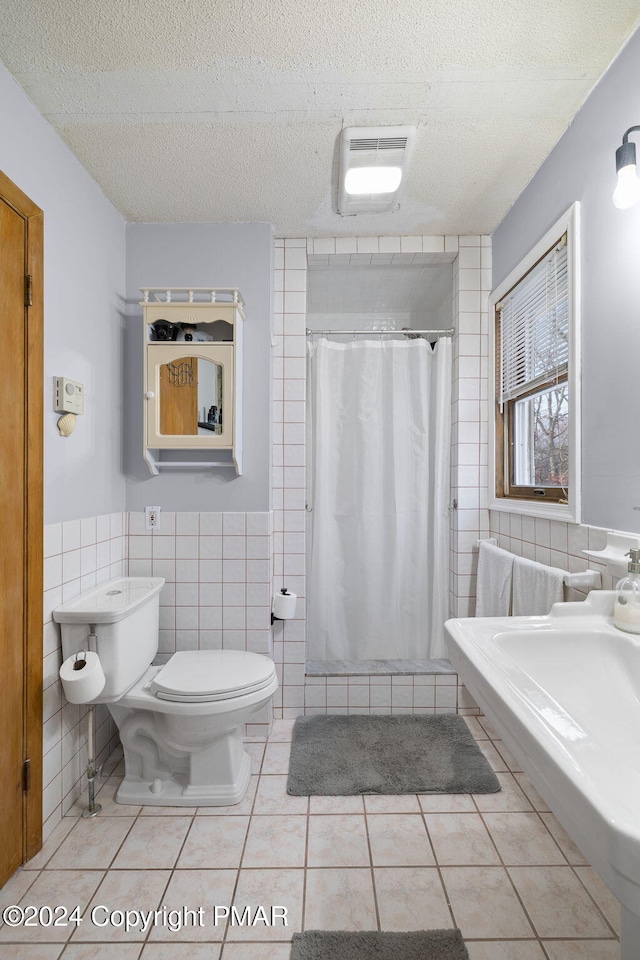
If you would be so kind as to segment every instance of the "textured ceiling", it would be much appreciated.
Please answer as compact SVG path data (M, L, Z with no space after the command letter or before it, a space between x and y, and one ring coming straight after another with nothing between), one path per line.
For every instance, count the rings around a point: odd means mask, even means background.
M587 95L639 21L638 0L361 0L355 5L326 0L4 0L0 8L0 57L125 217L132 221L270 221L279 236L456 234L488 233L495 227L556 142ZM336 144L342 126L407 124L419 127L416 146L398 212L343 218L336 213Z

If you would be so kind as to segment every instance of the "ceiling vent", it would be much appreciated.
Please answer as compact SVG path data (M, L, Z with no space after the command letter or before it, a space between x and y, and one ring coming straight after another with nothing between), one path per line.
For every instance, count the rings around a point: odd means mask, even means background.
M338 197L338 210L341 215L346 216L362 213L389 212L398 209L398 197L413 147L416 131L415 126L390 126L386 127L349 127L342 130L340 145L340 177Z

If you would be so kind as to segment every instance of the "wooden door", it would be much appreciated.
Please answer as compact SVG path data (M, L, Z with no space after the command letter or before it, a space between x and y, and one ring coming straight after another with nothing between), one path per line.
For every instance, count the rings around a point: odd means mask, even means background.
M3 532L3 546L0 555L0 618L1 670L3 693L0 699L0 727L3 739L0 762L0 883L5 881L22 862L22 834L23 692L23 679L25 672L25 653L22 640L24 616L23 572L25 567L24 520L24 501L20 494L25 484L24 431L24 405L14 400L23 395L25 371L24 341L26 227L23 219L5 203L0 202L0 325L3 341L3 362L0 374L0 447L2 462L0 477L0 528Z
M34 854L41 845L41 800L42 674L42 445L41 212L9 181L0 175L0 329L2 333L2 366L0 372L0 528L3 542L0 552L0 737L0 887L23 861ZM34 271L40 286L34 311L31 283L34 278Z

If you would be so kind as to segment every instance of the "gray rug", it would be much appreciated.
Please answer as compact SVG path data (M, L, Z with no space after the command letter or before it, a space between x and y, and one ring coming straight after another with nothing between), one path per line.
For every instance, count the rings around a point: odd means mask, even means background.
M449 960L470 960L459 929L392 933L339 931L310 931L300 934L294 934L290 956L290 960L374 960Z
M454 714L432 716L336 716L318 715L298 718L294 725L289 768L288 793L296 796L327 795L446 793L493 793L501 790L499 782L473 738L463 718Z

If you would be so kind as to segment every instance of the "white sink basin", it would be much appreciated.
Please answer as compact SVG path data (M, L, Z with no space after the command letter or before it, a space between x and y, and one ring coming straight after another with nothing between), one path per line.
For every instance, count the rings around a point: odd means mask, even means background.
M595 591L582 603L555 604L549 617L450 619L444 626L451 660L466 686L560 821L622 904L623 922L621 942L621 960L638 960L640 952L640 636L622 632L612 625L614 591Z

